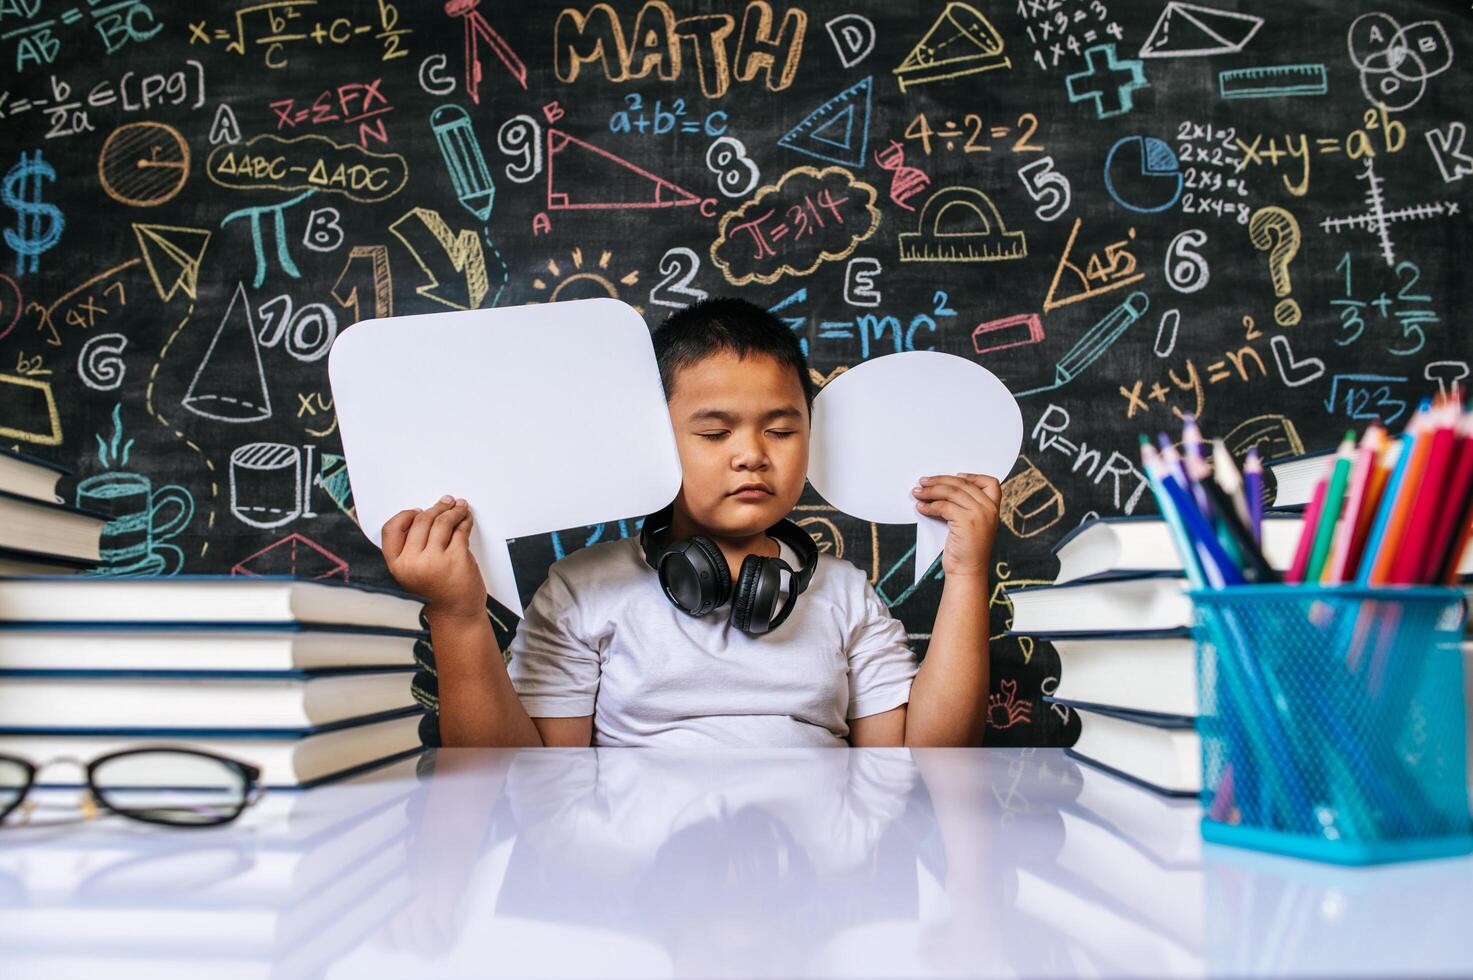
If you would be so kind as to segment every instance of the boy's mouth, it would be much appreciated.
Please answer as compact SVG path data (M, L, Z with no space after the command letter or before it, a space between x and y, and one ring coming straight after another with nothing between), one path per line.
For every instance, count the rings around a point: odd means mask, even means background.
M764 484L760 483L749 483L741 486L732 491L729 495L745 498L756 498L764 496L770 496L773 492L771 488Z

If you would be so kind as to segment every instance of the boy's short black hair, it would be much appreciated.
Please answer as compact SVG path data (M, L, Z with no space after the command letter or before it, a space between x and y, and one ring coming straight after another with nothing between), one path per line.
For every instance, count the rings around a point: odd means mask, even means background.
M742 359L754 354L766 355L793 369L799 379L810 415L815 392L804 353L798 339L788 327L767 310L748 301L733 297L713 297L699 301L673 313L653 332L652 340L667 401L672 396L677 372L719 352L732 352Z

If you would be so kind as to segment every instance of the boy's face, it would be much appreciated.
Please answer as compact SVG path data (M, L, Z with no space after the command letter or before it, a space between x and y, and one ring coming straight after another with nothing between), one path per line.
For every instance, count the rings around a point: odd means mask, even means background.
M758 534L787 516L802 493L808 466L810 422L802 386L793 369L764 354L741 359L725 350L678 371L668 404L683 470L683 483L675 504L706 532L733 538ZM762 484L768 492L736 492L747 484Z

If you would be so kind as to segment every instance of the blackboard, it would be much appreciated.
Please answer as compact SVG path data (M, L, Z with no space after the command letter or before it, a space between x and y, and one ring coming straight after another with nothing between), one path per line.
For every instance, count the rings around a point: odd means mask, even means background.
M0 441L73 467L67 502L110 507L110 573L291 574L387 585L379 555L357 531L324 366L332 339L363 317L612 295L636 305L650 323L701 294L738 294L773 309L802 337L819 383L865 359L911 348L945 350L984 364L1021 397L1025 456L1005 483L992 631L1008 625L1003 587L1052 579L1051 544L1088 516L1150 511L1134 449L1138 433L1171 428L1189 410L1240 454L1255 443L1270 458L1323 447L1375 415L1398 427L1419 398L1467 377L1470 346L1458 318L1469 306L1470 81L1454 59L1473 42L1467 5L1081 0L950 3L584 3L570 5L297 1L215 4L86 0L0 0L0 229ZM938 568L913 587L910 530L847 518L809 492L796 514L826 549L863 567L923 653L942 586ZM1044 703L1058 666L1048 647L999 636L993 643L993 743L1068 744L1076 722ZM511 548L527 596L556 556L636 530L630 519L520 539ZM497 453L495 433L466 423L466 452ZM949 406L917 402L910 422L923 427ZM547 378L548 398L578 397Z

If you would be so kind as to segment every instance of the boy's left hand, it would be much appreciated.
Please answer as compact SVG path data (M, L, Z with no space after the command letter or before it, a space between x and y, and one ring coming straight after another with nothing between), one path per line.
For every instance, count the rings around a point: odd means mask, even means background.
M1000 482L992 476L963 473L953 476L933 476L920 478L920 485L912 491L918 502L917 509L921 514L946 520L949 525L942 556L943 571L948 576L987 575L999 518Z

